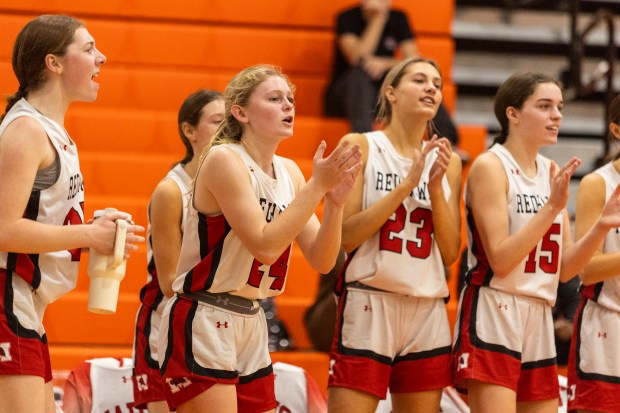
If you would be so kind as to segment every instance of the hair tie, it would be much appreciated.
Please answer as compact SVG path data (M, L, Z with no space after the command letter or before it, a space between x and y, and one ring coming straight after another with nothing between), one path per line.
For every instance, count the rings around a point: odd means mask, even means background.
M26 93L26 87L24 87L24 86L20 84L18 88L18 94L25 95Z

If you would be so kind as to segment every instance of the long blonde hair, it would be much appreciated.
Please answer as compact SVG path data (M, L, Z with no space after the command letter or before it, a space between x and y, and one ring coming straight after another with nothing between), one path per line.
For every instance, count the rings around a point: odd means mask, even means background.
M284 79L293 93L295 92L295 88L287 76L283 73L279 67L271 65L259 65L246 68L233 77L224 90L225 110L225 117L215 133L210 143L205 150L205 154L211 147L225 143L240 142L243 135L243 125L231 114L231 108L236 105L242 107L246 107L252 94L259 85L268 78L272 76L278 76Z

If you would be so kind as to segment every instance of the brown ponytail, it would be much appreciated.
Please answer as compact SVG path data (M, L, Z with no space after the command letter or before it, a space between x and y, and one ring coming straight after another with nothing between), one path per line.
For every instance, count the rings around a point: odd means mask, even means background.
M49 54L63 56L74 38L75 30L85 26L82 22L72 17L61 15L42 15L27 23L18 34L14 44L12 56L12 67L20 86L16 94L8 99L3 119L7 112L22 98L26 98L30 92L38 88L46 79L45 57Z

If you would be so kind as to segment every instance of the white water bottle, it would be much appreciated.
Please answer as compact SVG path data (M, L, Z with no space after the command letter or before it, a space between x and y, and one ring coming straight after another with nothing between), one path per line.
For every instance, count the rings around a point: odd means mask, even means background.
M124 258L125 243L128 221L132 220L130 215L126 214L129 218L116 220L117 227L114 245L114 253L111 255L103 255L91 249L89 253L88 268L88 274L90 278L88 309L91 312L101 314L114 314L116 310L121 279L125 278L126 262ZM109 214L119 212L114 208L107 208L104 210L96 210L93 217L96 219L105 214Z

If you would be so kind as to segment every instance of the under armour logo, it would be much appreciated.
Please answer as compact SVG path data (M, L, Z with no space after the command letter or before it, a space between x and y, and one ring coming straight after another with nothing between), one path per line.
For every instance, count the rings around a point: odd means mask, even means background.
M507 304L502 304L501 302L499 303L498 304L498 308L500 309L504 308L502 309L507 310L508 307Z
M0 343L0 362L8 362L12 361L12 357L10 351L10 343L8 342L2 342L4 343Z
M136 377L136 381L137 387L139 391L144 391L148 390L147 378L147 374L141 374L137 376Z
M328 373L329 375L333 375L333 368L335 364L336 361L334 359L330 359L329 364L329 368Z
M365 312L369 311L372 311L372 308L370 306L366 305L364 306L364 310Z
M576 385L573 384L567 388L567 400L572 401L576 400L575 399Z
M461 371L460 370L468 367L469 353L464 353L459 356L458 363L457 371Z
M219 321L216 324L216 325L218 329L224 327L224 328L228 328L228 322L223 322L223 323Z
M186 377L181 377L183 378L173 379L167 378L166 381L169 386L172 393L176 393L185 388L191 385L192 383L190 379Z
M60 145L60 148L65 151L67 150L67 146L65 143L64 145Z
M606 339L607 337L607 333L605 332L598 332L597 335L598 338L601 338Z
M217 299L217 304L224 305L228 305L229 300L230 299L226 297L222 297L218 296Z
M516 169L510 169L511 172L514 176L514 174L518 175L520 174L520 170Z

